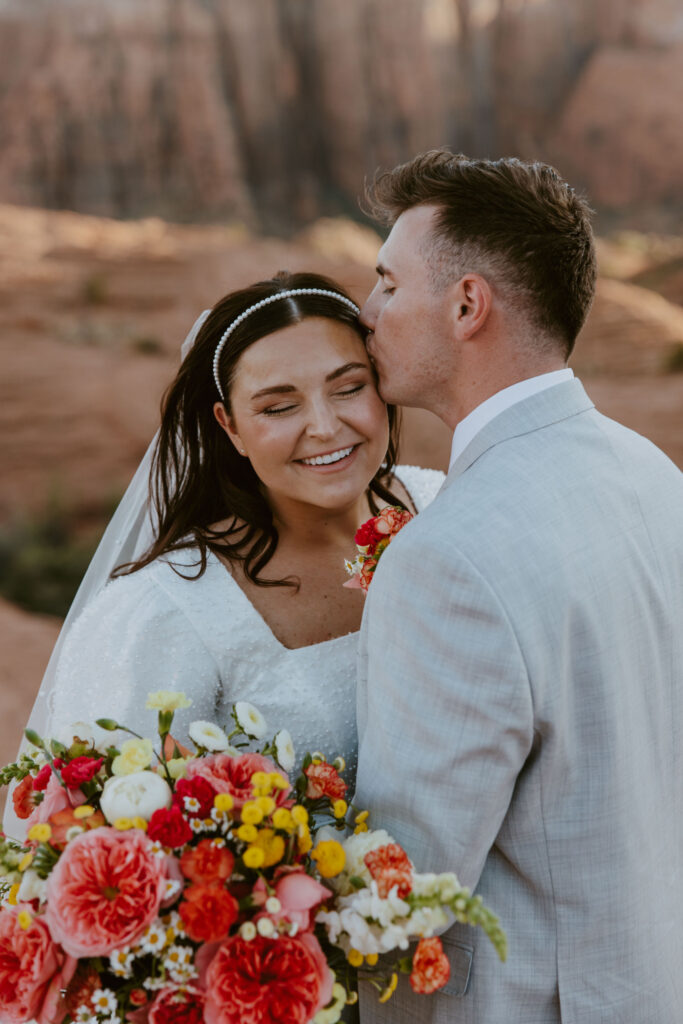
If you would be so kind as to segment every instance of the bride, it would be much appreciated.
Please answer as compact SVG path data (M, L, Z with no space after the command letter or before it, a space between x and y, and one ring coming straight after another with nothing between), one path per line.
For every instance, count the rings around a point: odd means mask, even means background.
M353 553L357 526L387 504L401 504L417 512L432 499L444 478L439 472L395 465L397 434L396 411L381 401L354 303L336 284L315 274L281 275L225 296L204 318L163 403L161 428L154 444L148 500L143 466L109 529L73 613L52 663L31 724L68 739L70 724L106 716L138 729L147 693L158 689L183 690L193 701L191 709L177 713L173 733L183 742L190 722L202 718L225 724L233 700L250 700L264 713L271 731L288 728L300 759L313 742L329 756L344 755L352 788L356 767L355 662L363 592L345 587L344 559Z

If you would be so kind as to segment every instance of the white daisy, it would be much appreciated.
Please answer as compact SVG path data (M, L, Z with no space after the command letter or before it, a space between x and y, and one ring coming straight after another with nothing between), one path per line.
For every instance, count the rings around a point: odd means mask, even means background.
M113 991L109 989L96 989L92 996L92 1004L94 1009L97 1014L111 1014L115 1012L117 1008L117 1003L115 995Z
M174 879L167 879L165 885L164 899L163 902L171 900L182 888L182 882Z
M290 772L294 767L296 759L295 751L291 735L286 729L282 729L277 734L275 738L275 745L277 761L286 772Z
M166 952L163 962L163 966L169 970L174 969L192 967L192 950L188 947L174 944Z
M227 750L229 746L228 738L225 732L218 726L213 723L204 721L195 721L189 727L188 732L190 737L197 746L215 752L222 752Z
M82 1005L77 1008L74 1017L75 1024L97 1024L97 1018L92 1013L91 1009L87 1005Z
M234 713L238 724L247 736L254 739L261 739L266 735L267 729L267 724L263 716L254 705L248 702L242 701L234 703Z
M166 930L161 921L157 920L150 925L140 939L139 942L140 947L143 952L154 953L163 949L166 944Z
M110 955L110 963L112 972L119 977L126 978L131 977L134 957L127 946L121 949L113 951Z
M269 938L273 936L275 932L275 926L272 920L268 917L263 917L258 920L257 925L257 930L259 935Z
M183 799L184 809L191 813L195 813L199 812L201 805L198 799L194 797L186 795Z

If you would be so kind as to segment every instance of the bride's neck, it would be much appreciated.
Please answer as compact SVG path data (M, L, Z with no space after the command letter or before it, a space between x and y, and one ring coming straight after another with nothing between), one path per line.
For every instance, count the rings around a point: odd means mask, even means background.
M353 537L361 521L370 515L365 494L350 505L339 508L330 509L284 500L271 501L271 507L281 543L294 546L314 545L318 548L340 544L348 544Z

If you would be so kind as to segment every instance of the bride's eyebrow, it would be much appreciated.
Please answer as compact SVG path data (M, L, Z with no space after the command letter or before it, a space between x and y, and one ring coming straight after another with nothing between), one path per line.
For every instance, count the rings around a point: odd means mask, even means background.
M258 391L251 396L251 400L270 395L277 394L286 394L294 392L298 389L293 384L281 384L262 389ZM325 381L330 382L353 370L359 369L368 370L368 366L364 363L360 362L349 362L338 368L326 376Z

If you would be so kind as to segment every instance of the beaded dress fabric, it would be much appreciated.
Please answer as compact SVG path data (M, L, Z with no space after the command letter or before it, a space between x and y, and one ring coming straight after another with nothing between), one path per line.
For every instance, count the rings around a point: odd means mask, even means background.
M299 761L312 744L331 758L341 753L347 761L346 779L354 789L357 754L355 711L357 632L298 649L285 648L219 559L209 551L206 573L197 580L184 579L162 557L136 573L111 581L82 613L67 637L50 699L48 736L74 723L108 716L146 735L157 726L154 714L143 709L148 692L163 689L184 691L193 701L191 708L177 712L172 733L183 743L190 723L199 719L229 724L229 709L235 700L252 701L266 717L270 735L282 727L290 730ZM401 466L395 472L408 491L418 512L433 499L445 478L441 472ZM190 549L172 554L173 564L187 576L196 573L197 550Z

